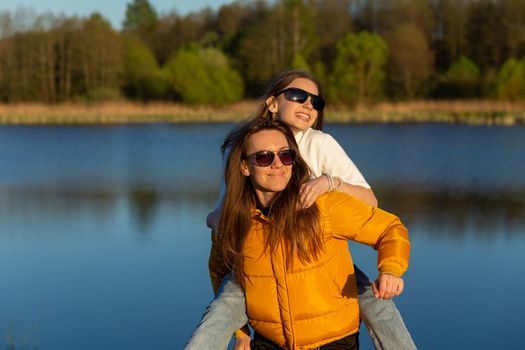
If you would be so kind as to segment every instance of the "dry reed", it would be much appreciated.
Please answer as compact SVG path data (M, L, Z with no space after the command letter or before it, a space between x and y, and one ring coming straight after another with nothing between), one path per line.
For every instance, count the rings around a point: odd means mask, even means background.
M249 100L223 107L199 106L190 106L172 103L148 103L118 102L91 104L62 104L56 105L34 104L0 104L0 124L108 124L131 123L172 122L182 123L191 122L234 122L246 119L255 109L256 101ZM512 125L525 122L525 103L515 103L480 100L470 100L468 101L419 101L396 103L382 103L370 106L359 106L355 108L327 108L326 121L331 122L435 122Z

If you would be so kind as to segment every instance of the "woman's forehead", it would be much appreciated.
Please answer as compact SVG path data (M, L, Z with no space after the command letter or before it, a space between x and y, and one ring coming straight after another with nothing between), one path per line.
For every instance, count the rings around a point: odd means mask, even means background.
M251 135L247 141L247 150L249 154L251 151L268 150L278 150L289 147L288 142L285 135L280 131L271 129L273 130L265 130L259 131Z
M311 80L306 78L295 78L290 84L286 86L286 88L290 88L292 87L299 88L315 95L318 95L319 93L317 85Z

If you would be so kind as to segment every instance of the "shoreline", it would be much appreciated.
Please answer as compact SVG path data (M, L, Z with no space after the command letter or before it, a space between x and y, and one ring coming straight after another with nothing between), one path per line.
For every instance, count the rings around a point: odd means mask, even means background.
M0 125L99 125L122 124L173 123L221 123L238 122L247 119L256 107L257 101L243 101L232 105L220 107L202 106L190 106L172 103L150 103L144 104L129 102L118 102L91 104L64 104L58 105L30 104L0 104ZM437 123L483 125L500 125L509 126L525 124L525 104L490 101L419 101L396 103L384 103L371 106L352 108L336 107L325 110L325 123Z

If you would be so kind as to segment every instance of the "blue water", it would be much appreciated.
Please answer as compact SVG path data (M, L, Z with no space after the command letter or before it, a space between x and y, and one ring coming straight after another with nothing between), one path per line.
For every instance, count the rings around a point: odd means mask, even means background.
M0 350L9 346L56 350L181 348L212 295L207 272L209 233L203 221L217 195L221 167L220 142L232 125L158 125L140 126L80 127L0 127ZM400 215L410 230L413 250L409 272L405 275L406 291L396 301L419 349L519 349L525 301L521 296L525 283L521 277L525 262L525 127L454 126L442 124L368 125L333 125L326 128L346 149L373 187L382 207ZM351 244L352 255L371 277L375 276L375 253L367 247ZM362 349L373 349L364 330L361 336Z

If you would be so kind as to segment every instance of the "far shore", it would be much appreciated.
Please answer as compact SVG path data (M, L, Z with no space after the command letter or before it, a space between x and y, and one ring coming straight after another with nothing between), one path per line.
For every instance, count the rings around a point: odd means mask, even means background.
M227 106L190 106L172 103L151 103L117 102L89 104L60 104L56 105L34 104L0 104L0 124L25 125L87 125L157 123L196 123L237 122L248 118L255 109L257 101L243 101ZM362 106L355 108L328 108L325 112L325 122L332 123L421 123L425 122L512 126L518 124L525 124L525 103L516 103L480 100L465 101L419 101L395 103L382 103L370 106Z

